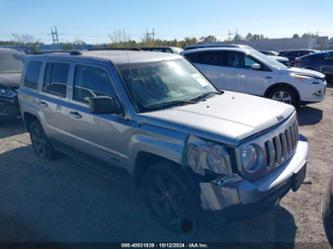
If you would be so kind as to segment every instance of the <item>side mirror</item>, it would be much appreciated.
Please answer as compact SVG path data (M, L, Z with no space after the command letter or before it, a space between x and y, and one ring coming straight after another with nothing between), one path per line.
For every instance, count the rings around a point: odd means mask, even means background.
M117 98L113 97L103 96L99 96L97 97L93 97L89 98L89 105L90 111L91 113L100 114L121 114L124 112L123 111L119 102Z
M253 63L255 64L252 64L251 68L254 70L260 70L261 69L261 65L257 63Z

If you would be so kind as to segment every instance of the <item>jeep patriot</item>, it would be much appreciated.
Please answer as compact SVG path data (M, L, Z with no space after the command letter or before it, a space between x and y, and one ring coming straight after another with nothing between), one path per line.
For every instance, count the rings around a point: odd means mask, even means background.
M82 51L84 52L60 53L28 56L25 61L25 67L19 92L19 102L26 129L29 131L33 148L38 157L48 160L55 159L56 152L66 153L79 158L89 158L93 164L110 170L116 169L125 171L140 189L147 207L154 218L163 226L171 231L187 233L193 230L198 222L201 213L211 213L229 216L252 214L264 207L278 204L280 199L291 190L297 191L305 178L308 150L308 144L305 138L298 133L298 125L295 108L290 105L262 98L239 93L218 90L191 64L179 55L163 53L131 51Z

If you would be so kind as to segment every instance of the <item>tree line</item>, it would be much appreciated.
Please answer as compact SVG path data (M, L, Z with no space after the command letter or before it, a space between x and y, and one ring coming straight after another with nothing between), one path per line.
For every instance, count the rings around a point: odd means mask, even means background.
M250 31L247 35L243 36L237 33L227 39L223 40L219 40L216 36L212 35L205 36L199 37L186 37L183 39L172 39L170 40L157 38L146 35L144 35L140 41L133 40L125 31L126 30L122 29L109 35L110 42L102 44L94 45L94 47L101 48L134 48L150 46L168 46L181 47L183 48L189 45L198 43L219 42L217 41L228 42L253 41L257 40L270 39L262 34L250 33ZM32 36L28 34L12 34L12 40L6 41L0 41L0 45L21 45L29 48L33 52L37 52L44 43ZM56 45L61 49L66 50L85 48L87 45L84 41L78 39L72 42L62 42ZM296 39L299 38L318 37L318 34L310 33L306 33L301 35L295 34L291 37Z

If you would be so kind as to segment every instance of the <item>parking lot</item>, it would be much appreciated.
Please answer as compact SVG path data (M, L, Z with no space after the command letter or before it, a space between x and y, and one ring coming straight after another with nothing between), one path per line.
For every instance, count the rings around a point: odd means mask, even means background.
M187 239L175 235L164 230L149 217L148 211L146 211L138 193L116 183L111 182L87 169L65 158L61 158L51 163L38 159L32 151L29 137L20 122L0 124L0 175L1 179L0 194L0 241L56 241L60 242L95 241L176 241ZM320 209L322 197L327 185L333 160L331 156L333 145L333 86L329 85L324 102L318 104L310 105L299 110L299 118L300 132L306 136L310 143L310 153L307 176L304 184L298 193L289 193L280 206L266 213L259 217L244 221L240 221L225 225L205 225L192 240L203 241L252 242L315 242L323 247L327 247L326 238L322 225Z

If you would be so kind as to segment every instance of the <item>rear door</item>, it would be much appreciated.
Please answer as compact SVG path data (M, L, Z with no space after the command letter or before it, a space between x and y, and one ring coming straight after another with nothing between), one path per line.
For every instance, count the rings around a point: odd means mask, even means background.
M41 87L41 94L37 101L39 106L42 111L43 115L44 128L47 129L47 134L51 139L66 143L70 141L70 136L66 133L67 128L65 124L66 114L66 101L67 87L69 76L70 68L70 64L65 62L60 61L58 62L46 62L44 68L43 83Z
M210 50L206 51L196 52L185 55L212 83L219 89L230 90L228 85L225 79L233 76L228 75L228 69L226 66L227 53L223 51L219 50Z

